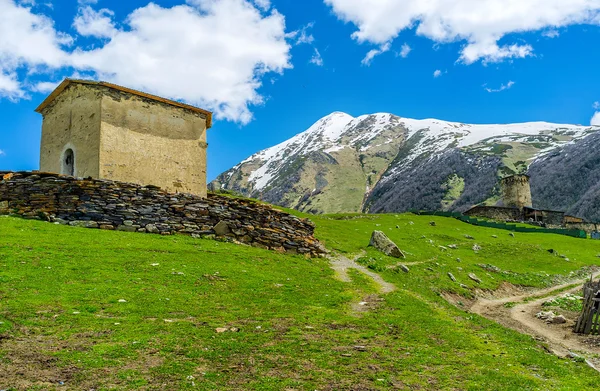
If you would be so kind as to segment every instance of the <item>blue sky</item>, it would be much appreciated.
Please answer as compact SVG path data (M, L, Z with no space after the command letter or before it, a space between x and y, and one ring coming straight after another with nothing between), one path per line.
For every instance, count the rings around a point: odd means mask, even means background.
M37 169L42 117L33 110L63 77L82 77L110 81L200 106L215 112L215 123L209 131L209 180L257 151L282 142L333 111L343 111L355 116L368 113L387 112L410 118L435 118L468 123L500 123L540 121L589 125L600 106L600 0L525 0L508 4L503 0L389 0L385 1L339 0L158 0L154 2L105 0L0 0L0 170ZM600 124L600 113L593 119Z

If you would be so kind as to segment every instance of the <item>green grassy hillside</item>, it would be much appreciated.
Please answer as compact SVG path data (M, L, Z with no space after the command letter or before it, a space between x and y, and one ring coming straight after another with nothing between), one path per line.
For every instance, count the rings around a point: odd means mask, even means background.
M179 236L168 237L73 228L0 216L0 390L377 390L598 390L597 373L581 362L560 359L546 352L542 343L448 304L440 295L444 290L470 296L475 288L495 289L504 281L535 287L549 286L598 262L599 242L545 234L521 234L467 225L454 219L408 215L333 215L311 217L317 225L316 234L330 250L351 256L360 255L359 261L399 288L394 292L380 296L371 280L356 271L350 283L337 280L326 259L306 259L243 246ZM407 253L408 274L395 267L398 261L366 247L373 229L382 230ZM357 302L377 303L357 312ZM467 277L474 272L483 282L479 285ZM446 276L449 271L459 280L455 284ZM474 243L482 248L473 252Z

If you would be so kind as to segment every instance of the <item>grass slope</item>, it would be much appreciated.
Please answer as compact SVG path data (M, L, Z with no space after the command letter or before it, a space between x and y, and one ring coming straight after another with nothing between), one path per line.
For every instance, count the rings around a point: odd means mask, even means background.
M352 284L336 281L326 259L310 260L243 246L179 236L169 237L73 228L0 216L0 390L118 389L123 390L365 390L597 390L597 374L583 363L560 359L547 353L539 342L447 304L438 294L443 291L471 294L447 277L448 271L470 288L478 285L466 276L473 272L483 280L482 288L495 289L503 280L530 286L546 286L597 261L598 242L544 234L518 234L512 238L506 231L470 226L453 219L407 215L333 215L312 217L317 225L316 235L331 249L349 255L363 254L360 261L400 288L382 297L377 309L356 313L352 305L376 294L376 289L365 276L354 273ZM385 231L408 255L409 273L397 272L396 261L366 247L373 229ZM550 248L568 257L568 261L546 251ZM217 334L218 327L235 330ZM476 253L471 248L476 243L483 249ZM448 244L457 244L458 250L448 249Z

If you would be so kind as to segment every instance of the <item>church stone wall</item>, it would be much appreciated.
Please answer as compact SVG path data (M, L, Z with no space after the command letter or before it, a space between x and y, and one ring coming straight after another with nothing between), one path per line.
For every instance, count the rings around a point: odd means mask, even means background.
M0 172L0 214L8 214L88 228L169 235L178 233L200 237L216 237L276 251L315 257L323 255L327 250L313 237L314 225L309 219L302 219L250 200L233 198L210 194L205 198L189 194L175 194L165 192L154 186L144 186L128 183L94 179L79 179L47 173L13 172Z
M40 170L49 172L62 173L64 155L67 149L72 149L75 156L74 175L80 177L99 177L100 171L99 162L100 136L101 97L99 92L81 85L71 85L49 106L42 113L44 118L42 129L40 156Z
M104 87L102 102L100 153L100 178L143 184L152 184L171 192L191 193L202 196L207 195L206 182L206 120L205 115Z
M465 215L473 217L477 217L486 218L498 221L519 221L523 220L523 214L521 210L514 208L503 207L487 206L480 205L472 208L464 213Z
M516 175L508 177L502 179L501 182L503 205L505 207L509 207L521 209L525 207L532 207L532 199L530 187L529 178L527 175Z

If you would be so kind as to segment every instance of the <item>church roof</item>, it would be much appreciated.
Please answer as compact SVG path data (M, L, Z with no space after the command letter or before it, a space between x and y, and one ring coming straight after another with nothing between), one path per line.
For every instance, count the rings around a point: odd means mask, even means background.
M72 79L67 78L34 110L39 113L56 99L69 85L73 84L94 85L107 87L116 90L138 96L188 110L206 115L206 125L208 130L212 125L212 112L193 106L164 98L132 89L107 82L87 80Z

